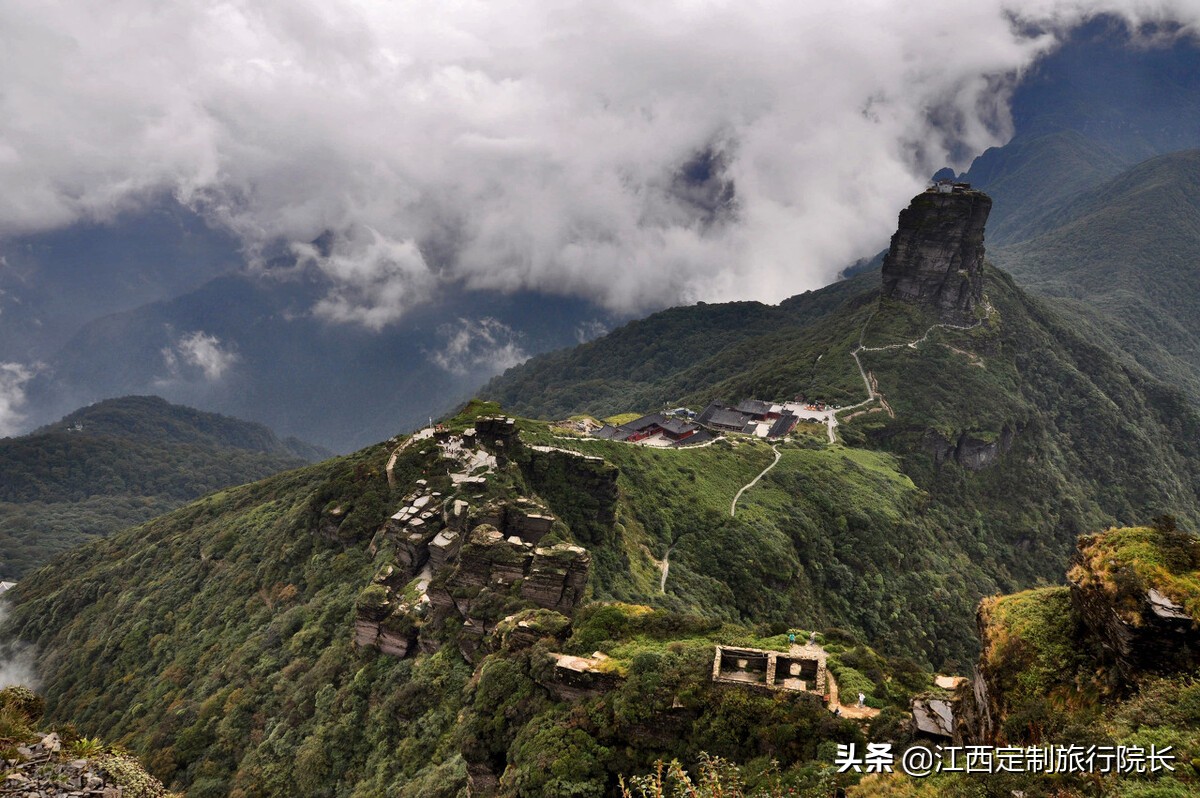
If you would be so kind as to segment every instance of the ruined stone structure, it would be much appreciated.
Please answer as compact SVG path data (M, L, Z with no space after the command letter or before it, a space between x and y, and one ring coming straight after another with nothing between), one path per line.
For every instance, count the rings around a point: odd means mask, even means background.
M542 547L542 540L560 521L542 502L526 496L489 497L489 480L504 464L484 446L516 456L525 452L510 418L479 419L476 429L460 436L435 433L443 463L449 463L449 497L419 479L399 510L378 527L368 551L382 561L378 572L358 600L354 631L355 644L403 658L417 645L423 650L435 650L439 644L428 632L452 616L461 621L460 650L470 660L504 616L519 607L536 607L570 616L585 594L591 557L585 548L563 543ZM564 469L583 470L597 484L592 492L604 499L615 493L615 478L610 480L606 463L534 452L534 471L559 476ZM336 535L337 511L329 513L329 535ZM530 468L527 451L521 463ZM593 497L582 496L580 505Z
M792 646L788 652L721 646L716 646L712 675L713 681L756 686L778 690L788 690L825 696L828 692L827 655L823 648L812 644L803 646Z
M882 266L882 293L884 297L927 306L935 311L945 323L970 324L974 319L975 308L982 298L984 254L984 228L991 206L991 198L982 192L955 187L951 192L927 191L914 198L909 207L900 212L898 227Z
M554 653L555 663L552 679L545 684L560 700L574 702L615 689L622 680L618 674L604 668L608 657L600 652L594 652L591 657L583 657Z

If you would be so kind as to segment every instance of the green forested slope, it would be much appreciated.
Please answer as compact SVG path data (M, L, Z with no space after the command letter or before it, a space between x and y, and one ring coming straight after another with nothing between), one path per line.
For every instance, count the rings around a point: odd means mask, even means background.
M880 704L904 705L889 674L967 668L976 651L972 608L981 596L1060 580L1074 536L1110 522L1172 512L1192 523L1198 516L1198 420L1188 401L1111 347L1086 315L1067 316L991 270L979 324L969 330L935 328L918 308L884 301L863 284L805 298L808 307L837 307L818 324L777 326L787 308L701 308L702 319L739 318L729 346L697 364L626 330L624 344L652 352L662 368L641 374L631 390L678 400L817 392L849 404L866 393L850 352L855 348L884 401L843 415L838 444L804 432L778 446L781 461L730 510L731 499L775 458L766 443L742 439L693 450L658 450L569 437L543 421L520 421L523 442L599 455L616 469L617 497L611 520L601 520L577 484L515 450L495 484L542 501L563 523L552 535L588 547L592 560L587 601L572 623L556 622L531 649L486 649L471 667L458 654L465 631L450 623L422 634L422 653L400 660L352 648L357 598L380 567L371 539L422 478L447 498L456 495L431 439L399 452L391 486L383 469L398 441L218 494L68 555L22 581L7 630L36 647L53 715L120 740L146 757L154 773L196 795L456 795L473 767L496 775L503 795L604 794L619 773L644 771L658 752L693 757L700 749L744 761L773 756L795 762L857 732L795 702L758 701L708 683L712 642L757 642L786 628L842 628L826 639L865 640L892 658L888 667L842 664L847 682L862 685ZM572 706L545 688L550 649L584 656L602 650L626 679L619 688ZM558 354L566 387L590 382L609 345L605 339L583 348L594 365ZM763 736L744 724L771 711L780 734ZM542 374L537 360L500 383L519 393L519 376ZM635 602L658 610L615 609L597 602ZM686 333L688 310L666 317ZM476 405L452 429L493 408Z
M59 421L36 430L34 434L74 431L76 427L92 436L112 436L133 440L163 443L218 446L277 455L290 455L313 462L331 456L328 451L292 437L281 439L265 425L170 403L158 396L128 396L99 402L70 413Z
M1183 394L1161 381L1121 348L1105 318L1081 306L1036 298L1022 291L1002 272L990 270L986 290L992 309L980 326L968 331L939 328L917 308L894 303L879 304L876 291L865 287L872 274L855 279L862 292L845 300L839 312L808 328L788 328L758 335L673 370L659 368L628 387L624 407L615 396L598 405L582 400L573 406L545 397L548 390L540 357L509 371L486 388L483 394L522 403L523 411L544 417L579 412L647 411L688 401L696 407L711 399L821 397L845 406L862 401L867 394L850 352L859 344L878 348L930 336L923 344L860 354L896 418L879 411L844 417L840 435L848 442L893 451L919 487L943 495L946 506L967 501L987 518L995 511L1021 523L994 522L1023 546L1041 547L1050 538L1061 553L1080 532L1113 521L1133 522L1166 505L1188 518L1197 517L1196 413ZM558 396L574 396L594 379L587 362L569 353L558 355L553 374L566 375L552 385ZM1000 453L995 466L974 471L946 465L946 450L964 447ZM590 343L592 361L617 344L606 338ZM646 345L627 328L620 347ZM1022 454L1006 457L1001 451L1011 446ZM1061 557L1048 567L1061 570Z
M993 252L993 258L1026 286L1042 292L1079 301L1095 309L1124 347L1158 373L1200 394L1200 255L1200 150L1191 150L1153 158L1058 207L1043 220L1039 235Z
M1074 130L1054 130L1038 135L1017 137L1005 146L989 150L975 160L964 179L985 190L994 199L994 210L989 227L989 240L999 245L1026 240L1045 230L1047 215L1059 205L1115 176L1128 166L1127 159L1101 142L1095 141Z
M0 440L0 577L14 578L53 555L92 537L147 520L212 490L253 480L318 458L322 451L295 440L282 441L261 425L170 404L156 397L128 397L105 401L80 410L58 422L29 435Z
M604 417L634 408L654 407L707 389L721 379L737 379L755 366L764 349L779 346L808 330L820 335L827 321L840 325L843 316L879 278L874 273L834 284L820 290L795 296L776 306L747 302L697 305L666 310L623 326L596 341L534 358L493 380L481 393L516 414L556 418L583 411Z
M193 795L456 796L466 784L468 764L490 765L503 774L504 795L601 795L614 786L618 774L645 770L663 752L686 757L701 749L746 761L773 757L795 762L815 757L822 742L861 740L861 731L809 701L709 684L713 642L780 647L787 624L755 625L745 621L783 615L777 608L793 598L735 594L760 589L764 575L749 563L730 579L722 539L755 531L753 522L733 523L710 547L682 552L664 597L643 547L670 531L642 526L644 480L663 475L663 456L697 454L703 478L662 485L672 506L703 500L699 521L718 519L717 507L770 456L759 448L685 453L645 452L646 462L619 461L629 477L616 524L601 527L579 518L568 531L600 556L589 590L591 599L635 598L688 613L615 604L591 604L557 634L553 612L523 616L547 636L531 648L505 645L469 666L458 652L458 628L442 628L439 651L402 660L351 647L356 598L380 565L367 548L372 536L419 477L436 473L436 447L410 447L397 458L392 488L382 472L391 447L379 447L206 497L169 515L79 549L21 582L8 630L36 645L52 719L70 719L88 734L101 730L143 755L151 771ZM883 659L843 632L826 640L841 678L870 692L873 704L900 706L929 679L910 661ZM609 653L620 680L609 693L565 703L544 688L550 646L584 657L599 649ZM536 483L557 513L570 520L577 498L517 469L509 476L527 493ZM550 435L545 425L527 424L530 441ZM334 535L326 527L334 507L339 521ZM787 592L776 573L766 578Z

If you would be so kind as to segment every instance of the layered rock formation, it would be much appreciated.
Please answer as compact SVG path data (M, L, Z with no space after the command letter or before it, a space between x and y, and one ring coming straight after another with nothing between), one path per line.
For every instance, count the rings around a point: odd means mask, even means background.
M908 207L900 213L898 227L883 263L883 296L930 307L947 323L969 324L973 321L976 306L982 298L985 224L991 208L991 199L984 193L956 186L953 191L942 192L935 188L916 196Z
M583 595L590 566L590 556L585 549L565 543L547 547L538 547L514 537L505 538L503 534L489 525L481 525L471 532L469 540L461 548L455 566L442 573L430 592L431 603L441 613L456 612L467 620L478 614L472 611L485 589L508 594L514 589L517 596L539 607L570 615Z
M1081 537L1079 544L1079 560L1068 574L1073 608L1094 637L1101 645L1123 678L1132 680L1140 673L1167 673L1191 669L1200 664L1200 624L1182 603L1186 599L1172 583L1172 571L1185 572L1200 567L1200 543L1190 536L1173 530L1137 528ZM1153 568L1129 555L1140 549L1153 551L1167 564L1167 568Z
M531 607L570 616L585 594L591 558L586 549L565 543L540 545L547 535L568 530L542 500L519 494L520 475L508 460L518 456L522 467L550 489L569 487L577 475L585 488L572 493L571 509L593 524L610 524L616 499L616 470L601 459L525 449L510 418L487 417L477 420L475 429L456 435L443 429L435 431L441 467L448 468L447 477L417 480L400 508L377 529L368 551L381 562L375 577L359 596L354 627L354 643L394 656L406 657L415 646L430 652L443 643L445 622L454 619L460 651L470 661L504 617Z
M973 744L994 743L1013 736L1011 717L1024 718L1016 726L1026 728L1031 705L1041 707L1052 699L1064 704L1085 695L1087 700L1118 699L1134 691L1138 685L1155 676L1193 672L1200 664L1200 624L1196 608L1200 602L1194 586L1200 574L1200 540L1165 523L1159 526L1117 529L1078 538L1078 560L1068 573L1068 586L1041 588L982 600L977 617L983 650L972 682L959 686L952 695L949 731L954 740ZM914 724L920 731L935 733L927 711L914 705Z

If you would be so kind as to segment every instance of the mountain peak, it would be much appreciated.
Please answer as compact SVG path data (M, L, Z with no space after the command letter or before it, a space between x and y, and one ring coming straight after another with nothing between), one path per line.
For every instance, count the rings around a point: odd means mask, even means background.
M990 197L966 184L940 181L931 188L913 198L909 206L900 212L897 232L893 236L883 263L883 296L932 307L946 321L968 322L974 317L974 310L982 295L984 252L984 228L992 203Z

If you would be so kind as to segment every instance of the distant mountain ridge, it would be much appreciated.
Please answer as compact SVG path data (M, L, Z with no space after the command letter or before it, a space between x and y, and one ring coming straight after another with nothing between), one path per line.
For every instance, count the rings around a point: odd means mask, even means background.
M310 311L327 287L311 279L228 273L186 294L93 320L73 337L28 386L28 413L61 415L93 397L134 393L155 393L173 402L212 409L264 423L284 435L299 436L335 451L346 451L418 425L466 400L480 383L514 360L593 337L613 324L614 317L584 300L527 293L451 292L437 304L413 308L402 320L380 332L317 318ZM204 354L188 348L198 341L207 349ZM208 364L196 355L207 354L214 361Z
M1046 212L1077 194L1097 186L1135 164L1158 155L1200 146L1200 47L1194 39L1183 35L1152 47L1133 41L1124 22L1102 14L1072 33L1067 43L1037 63L1014 92L1011 108L1016 135L1004 145L979 154L962 178L991 194L995 204L988 235L993 245L1005 245L1029 239L1045 229L1042 225Z
M1041 225L1043 232L1032 238L993 251L994 259L1032 290L1090 305L1110 319L1109 332L1158 373L1200 399L1200 283L1196 254L1200 249L1200 150L1194 149L1151 158L1047 211Z
M142 396L107 400L77 411L58 422L22 437L0 439L0 576L10 578L83 541L147 519L214 490L254 480L330 456L327 451L295 439L281 440L265 426L171 404L158 397Z
M90 436L110 436L135 440L221 446L283 456L294 456L311 462L332 456L331 452L293 437L281 439L265 425L170 403L158 396L129 396L99 402L72 412L58 421L35 430L31 435L83 432Z

